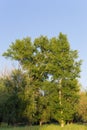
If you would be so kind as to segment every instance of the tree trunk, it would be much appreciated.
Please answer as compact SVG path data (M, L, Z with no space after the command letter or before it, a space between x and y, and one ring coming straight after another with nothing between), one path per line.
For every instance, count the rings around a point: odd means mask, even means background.
M60 125L62 126L60 127L64 127L65 122L64 121L62 118Z
M59 84L60 88L59 89L59 101L60 107L62 104L62 91L61 93L62 86L61 85L62 79L60 79ZM60 123L61 127L65 127L64 126L65 123L63 119L62 117L61 119ZM60 115L61 113L61 118L62 116L63 112L63 110L61 110Z
M44 121L40 121L40 126L42 126L43 122Z

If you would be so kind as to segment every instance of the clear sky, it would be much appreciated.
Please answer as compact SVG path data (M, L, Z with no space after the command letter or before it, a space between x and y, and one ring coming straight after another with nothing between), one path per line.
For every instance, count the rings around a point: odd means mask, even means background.
M56 38L59 34L59 32L61 32L67 35L69 41L72 49L75 49L79 51L79 58L83 60L83 63L81 69L82 70L81 75L80 83L82 84L83 88L86 88L87 84L87 60L86 56L87 52L87 0L0 0L0 47L0 70L1 72L4 68L5 67L9 68L12 63L13 65L16 63L10 62L1 56L4 51L9 47L9 45L17 39L21 39L25 37L29 36L33 39L40 36L41 35L45 35L49 37L50 38L54 36L56 36Z

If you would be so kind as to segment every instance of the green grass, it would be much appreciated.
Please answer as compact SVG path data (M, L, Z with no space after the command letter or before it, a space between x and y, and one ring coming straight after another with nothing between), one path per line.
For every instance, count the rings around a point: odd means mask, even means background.
M26 126L24 127L0 127L0 130L39 130L39 126Z
M69 124L71 125L67 125L62 128L60 126L56 125L50 125L44 126L39 130L87 130L87 126L83 125Z
M41 126L32 126L18 127L0 127L0 130L87 130L87 126L85 125L81 125L73 124L67 125L62 128L58 125L54 125L52 124L50 125L44 125L40 127Z

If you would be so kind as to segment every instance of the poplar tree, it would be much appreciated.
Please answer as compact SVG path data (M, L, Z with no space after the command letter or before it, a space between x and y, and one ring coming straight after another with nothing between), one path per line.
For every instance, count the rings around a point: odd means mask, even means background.
M43 124L41 122L49 121L50 119L54 119L56 120L63 126L65 122L67 122L71 120L73 120L73 115L75 111L74 107L75 105L78 101L78 94L79 90L78 77L79 79L81 61L78 60L78 54L77 50L72 50L68 41L67 36L61 33L60 33L58 37L54 37L50 39L49 39L45 36L39 36L41 37L35 39L32 43L30 38L25 38L21 40L17 40L9 46L9 49L2 55L6 57L6 58L10 58L14 60L18 61L21 66L23 71L27 74L27 83L25 91L26 101L30 96L30 99L27 105L26 112L25 112L29 118L33 120L34 119L41 124Z

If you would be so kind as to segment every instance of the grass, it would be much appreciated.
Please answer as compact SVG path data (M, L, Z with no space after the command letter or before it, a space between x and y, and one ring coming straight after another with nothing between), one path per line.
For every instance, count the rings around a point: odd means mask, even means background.
M35 126L31 126L19 127L0 127L0 130L87 130L87 126L86 125L82 125L74 124L67 125L62 128L58 125L51 124L51 125Z
M1 127L0 130L39 130L39 126L26 126L24 127Z
M39 130L87 130L87 126L85 125L81 125L73 124L69 124L71 125L67 125L62 128L61 127L57 125L52 125L44 126Z

